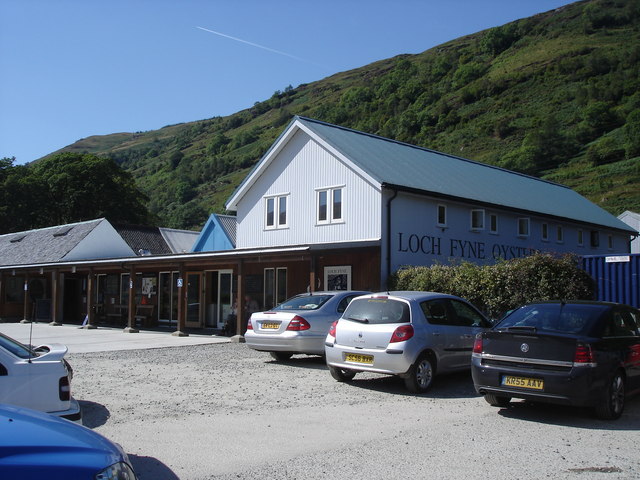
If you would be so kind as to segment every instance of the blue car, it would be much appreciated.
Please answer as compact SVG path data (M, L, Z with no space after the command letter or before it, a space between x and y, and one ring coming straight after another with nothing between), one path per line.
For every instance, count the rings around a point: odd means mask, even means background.
M0 404L0 479L41 480L136 480L136 476L125 453L120 446L87 428L49 414L25 408Z

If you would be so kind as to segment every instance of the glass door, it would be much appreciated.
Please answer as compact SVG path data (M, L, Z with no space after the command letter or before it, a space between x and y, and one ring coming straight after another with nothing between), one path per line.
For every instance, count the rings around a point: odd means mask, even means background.
M187 273L187 286L186 326L198 328L202 326L201 320L202 316L201 302L202 284L202 273Z
M235 318L232 318L232 312L235 316L235 309L232 308L234 302L233 295L233 286L232 282L233 278L233 270L223 270L218 272L218 317L217 315L218 328L223 328L228 321L235 321Z
M178 296L177 285L178 272L161 272L159 280L159 323L172 327L177 325Z

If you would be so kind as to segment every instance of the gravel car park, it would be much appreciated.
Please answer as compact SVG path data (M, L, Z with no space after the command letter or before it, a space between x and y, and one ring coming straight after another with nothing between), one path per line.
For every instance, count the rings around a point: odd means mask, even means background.
M621 419L613 424L599 421L569 407L528 405L516 401L498 413L476 394L468 371L442 377L427 394L407 394L401 378L362 372L348 385L331 379L322 358L300 356L281 364L243 344L224 344L78 354L69 355L74 367L74 393L83 405L85 424L124 447L140 480L260 479L400 478L477 479L549 478L560 479L627 479L640 477L640 466L637 460L637 437L640 426L640 400L630 400Z

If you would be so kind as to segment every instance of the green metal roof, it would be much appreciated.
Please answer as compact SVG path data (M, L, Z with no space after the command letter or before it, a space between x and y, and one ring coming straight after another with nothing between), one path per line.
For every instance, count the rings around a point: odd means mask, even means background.
M405 189L418 191L444 197L450 197L527 212L546 215L636 233L631 227L568 187L504 169L350 129L302 117L296 117L292 123L299 122L380 183Z

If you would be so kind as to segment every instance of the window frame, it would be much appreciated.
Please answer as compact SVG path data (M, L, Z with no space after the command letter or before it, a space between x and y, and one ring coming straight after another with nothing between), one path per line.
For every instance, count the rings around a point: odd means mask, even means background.
M443 204L437 204L436 215L436 225L439 227L446 228L447 226L447 206ZM441 222L441 218L442 216L442 220Z
M489 216L489 230L491 234L498 234L499 229L498 224L498 215L494 213L490 213Z
M264 230L272 230L288 228L289 224L288 221L289 203L288 198L290 193L286 193L282 194L270 195L264 197ZM272 210L270 212L270 204L273 206ZM284 212L281 209L284 203ZM284 213L284 221L283 221L282 217ZM271 215L273 219L269 219Z
M528 217L519 217L517 220L517 236L521 238L528 238L530 235L530 218ZM526 225L526 232L523 231L522 228L523 225Z
M584 233L582 229L578 229L577 232L577 245L581 247L584 246Z
M556 242L560 244L564 243L564 230L562 225L557 225L556 228Z
M337 186L325 187L315 189L316 194L315 209L315 217L316 225L326 225L331 224L344 223L344 193L345 185L335 185ZM321 197L324 193L325 199L324 212L325 218L321 220ZM336 208L336 192L340 194L339 208ZM336 216L336 211L339 211L339 216Z
M544 222L542 223L541 224L541 240L545 242L549 241L549 227L548 223Z
M481 231L485 229L485 209L470 209L470 231ZM481 220L477 224L476 223L477 220Z

